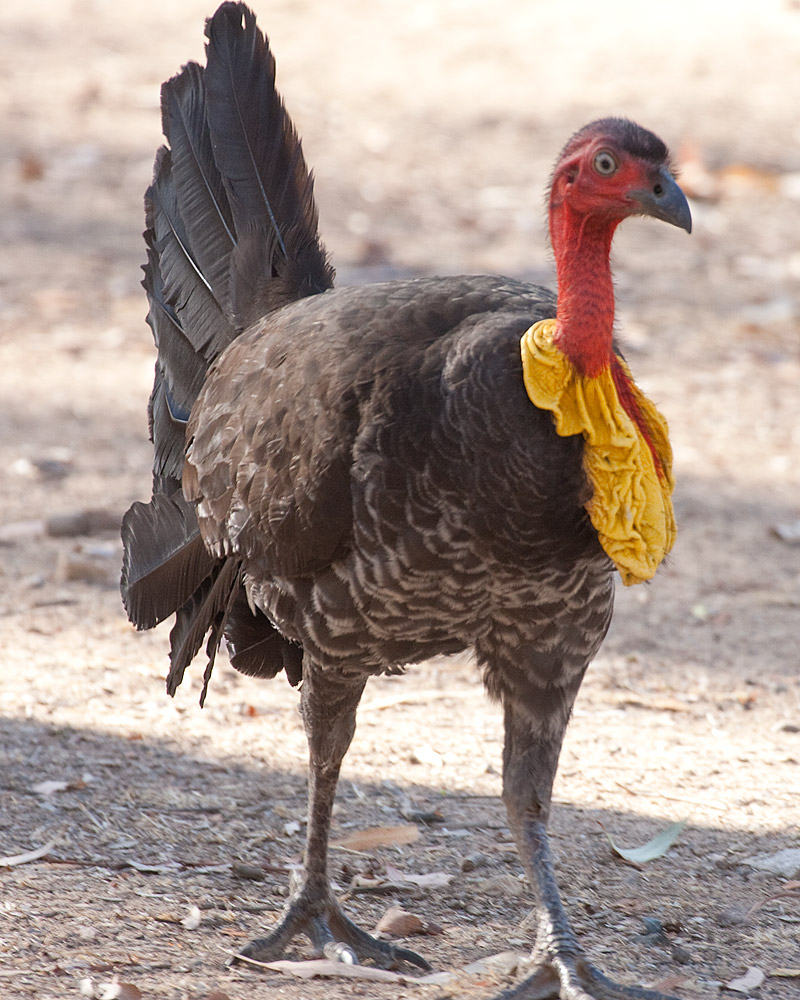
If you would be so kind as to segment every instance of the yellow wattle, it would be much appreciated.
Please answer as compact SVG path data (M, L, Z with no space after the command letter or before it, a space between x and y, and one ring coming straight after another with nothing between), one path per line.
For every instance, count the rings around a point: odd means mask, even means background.
M658 474L649 444L621 404L610 368L593 377L581 376L553 340L557 322L552 318L532 325L520 339L524 382L528 396L536 406L552 412L559 436L584 435L584 465L594 493L586 508L602 546L619 571L624 584L630 585L651 579L675 540L676 527L671 499L674 483L671 467L672 457L666 420L630 378L630 384L662 466L662 476ZM626 374L631 377L626 365L621 361Z

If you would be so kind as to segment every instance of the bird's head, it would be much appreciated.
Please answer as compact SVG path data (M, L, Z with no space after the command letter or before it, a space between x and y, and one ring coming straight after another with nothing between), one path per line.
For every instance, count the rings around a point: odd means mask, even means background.
M572 227L582 228L589 221L613 231L617 224L631 215L648 215L691 232L691 213L685 196L673 177L667 147L655 134L626 119L607 118L590 123L572 136L559 157L553 174L550 197L551 229L558 215L568 216Z
M555 165L549 197L549 227L558 274L557 341L580 373L595 375L613 362L614 293L609 258L613 236L618 224L631 215L649 215L691 232L691 215L688 203L672 174L667 147L656 135L626 119L611 118L594 121L576 133L567 144Z

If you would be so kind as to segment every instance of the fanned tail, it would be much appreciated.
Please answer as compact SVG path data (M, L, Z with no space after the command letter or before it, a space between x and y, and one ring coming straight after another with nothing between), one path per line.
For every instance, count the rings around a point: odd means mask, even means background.
M168 144L157 152L153 181L145 196L147 260L143 282L149 301L148 317L158 353L149 410L150 434L154 446L153 495L149 503L134 503L123 521L124 558L121 589L128 616L138 628L151 628L175 612L168 686L172 694L208 633L206 686L216 650L223 633L232 649L233 661L246 672L270 677L285 667L294 684L299 677L298 649L279 636L265 616L250 611L243 591L240 565L234 557L217 560L204 548L194 510L181 495L186 422L212 362L244 329L277 307L332 287L334 275L319 237L313 186L296 132L275 86L275 61L251 11L244 4L226 2L207 23L206 68L191 62L162 87L162 127Z

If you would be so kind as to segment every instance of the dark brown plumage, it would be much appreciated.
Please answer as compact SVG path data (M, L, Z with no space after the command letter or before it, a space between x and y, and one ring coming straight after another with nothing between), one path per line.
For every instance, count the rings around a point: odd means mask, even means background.
M149 629L175 612L168 688L172 694L205 640L208 657L203 698L222 637L238 670L266 678L285 670L291 684L302 682L302 709L310 747L309 826L303 879L276 929L244 950L251 958L274 959L300 930L326 953L427 965L414 953L370 938L344 917L327 884L327 836L338 771L354 729L356 708L368 677L433 655L474 648L490 693L505 707L504 799L539 911L539 969L514 996L658 997L612 985L584 961L561 906L548 853L545 827L561 740L583 674L606 632L612 611L613 570L584 507L592 493L583 468L583 437L557 435L551 414L530 403L521 376L520 337L534 322L556 315L556 298L548 290L500 277L431 278L332 290L333 275L318 237L312 187L299 142L274 86L274 62L248 8L226 2L208 23L207 67L190 64L162 90L163 126L170 148L160 150L146 204L148 260L144 280L158 355L150 415L155 457L152 500L132 505L124 521L123 598L132 622ZM652 214L687 227L688 210L666 167L666 147L633 123L606 119L577 134L561 155L551 194L551 229L561 278L577 268L569 211L582 211L582 246L609 245L614 226L628 214ZM610 280L587 272L585 294L563 278L563 351L570 353L569 321L590 300L597 331L584 327L573 364L608 365L613 354L607 320ZM598 178L580 175L579 157L600 140L634 179L613 200Z

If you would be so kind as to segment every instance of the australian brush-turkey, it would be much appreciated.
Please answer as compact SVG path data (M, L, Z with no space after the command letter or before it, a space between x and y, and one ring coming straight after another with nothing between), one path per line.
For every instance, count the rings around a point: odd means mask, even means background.
M549 224L558 277L558 298L549 290L503 277L465 276L408 280L333 290L333 274L320 241L311 181L295 130L275 89L273 58L250 10L241 3L224 3L207 24L207 66L190 63L162 89L163 128L170 147L160 149L146 200L146 287L158 356L149 412L155 455L152 500L133 504L124 519L123 599L138 628L151 628L174 613L168 690L173 693L205 639L208 658L203 697L222 638L237 670L265 678L283 671L298 685L310 753L308 833L302 877L276 927L241 952L252 959L275 960L301 931L325 954L428 966L415 952L371 938L344 915L329 886L327 846L338 772L354 732L356 709L368 678L435 655L473 648L489 691L504 707L503 799L539 914L535 973L513 991L513 997L656 998L655 992L612 984L586 960L572 932L556 886L546 832L554 776L571 705L611 620L615 567L627 584L650 578L673 541L670 450L663 418L635 385L613 342L614 297L608 254L616 225L631 215L649 215L690 231L690 210L670 171L667 148L653 133L621 118L593 122L572 137L556 162L549 197Z

